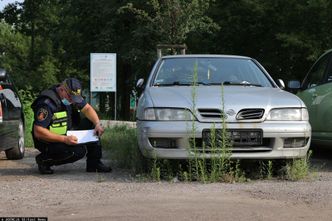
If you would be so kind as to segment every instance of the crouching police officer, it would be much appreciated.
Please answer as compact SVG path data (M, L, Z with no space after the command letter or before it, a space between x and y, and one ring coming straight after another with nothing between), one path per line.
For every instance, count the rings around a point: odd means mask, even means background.
M33 103L31 106L34 112L34 116L33 129L32 133L35 146L41 153L35 157L38 165L39 172L42 174L53 174L52 166L60 165L74 162L82 158L86 155L87 157L86 172L111 172L111 168L105 165L101 162L102 152L100 142L84 144L78 144L76 136L65 136L68 129L94 129L96 134L99 136L103 135L104 130L100 123L98 115L92 107L81 97L81 84L76 78L67 78L62 83L42 92ZM86 117L81 120L79 110Z

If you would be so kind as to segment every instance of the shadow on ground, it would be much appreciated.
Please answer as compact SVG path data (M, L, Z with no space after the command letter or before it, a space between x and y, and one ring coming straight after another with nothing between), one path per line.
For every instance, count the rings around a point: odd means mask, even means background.
M25 177L29 176L34 177L48 177L48 179L80 180L95 180L100 181L107 180L131 182L135 180L135 178L132 178L129 171L115 168L113 172L109 174L87 173L85 171L85 159L80 160L72 164L70 164L54 167L56 173L52 175L40 175L38 171L36 162L35 161L35 156L39 153L36 149L32 148L27 148L25 157L21 160L7 160L3 151L0 154L0 175L2 178L11 176L14 177ZM312 167L319 172L332 172L332 148L312 148L312 156L310 160ZM105 153L104 155L104 159L109 159ZM111 162L103 160L108 164Z
M20 160L7 160L3 151L0 154L0 177L3 179L10 177L16 177L20 178L31 177L44 177L50 179L78 180L96 180L97 182L106 181L104 180L122 181L120 182L131 180L130 174L126 171L120 170L116 170L111 173L89 173L85 172L85 168L86 164L85 159L80 160L74 163L54 167L55 174L51 175L43 175L39 174L37 165L35 161L35 156L39 153L38 150L31 148L27 148L26 153L24 158ZM109 161L103 160L107 164L109 164ZM107 159L107 156L104 157Z
M315 148L311 147L312 153L311 162L313 167L318 169L319 171L324 172L332 172L332 148L327 147L323 147Z

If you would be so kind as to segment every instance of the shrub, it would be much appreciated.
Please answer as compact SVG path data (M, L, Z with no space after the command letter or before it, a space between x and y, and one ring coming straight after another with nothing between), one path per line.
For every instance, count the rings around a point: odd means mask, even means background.
M34 118L34 114L32 109L31 108L31 104L33 103L35 96L35 94L33 93L31 88L27 88L29 89L23 90L24 89L19 90L20 99L22 103L23 107L25 122L25 146L28 147L32 147L34 146L31 133L32 129L32 125Z

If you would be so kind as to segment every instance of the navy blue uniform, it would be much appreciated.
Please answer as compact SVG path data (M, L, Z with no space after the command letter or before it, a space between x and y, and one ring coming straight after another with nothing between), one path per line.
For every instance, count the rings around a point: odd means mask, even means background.
M36 125L40 126L44 128L49 128L50 125L52 120L53 115L57 110L56 106L53 101L49 98L45 97L41 97L41 98L37 100L35 108L34 119L34 125ZM84 99L80 104L73 104L69 106L66 106L62 104L62 108L67 111L68 119L67 123L68 127L68 128L72 128L72 126L76 126L78 125L77 119L75 118L78 118L76 110L82 110L87 103ZM73 125L73 121L74 121L74 125ZM76 122L77 125L75 125Z
M49 166L65 164L74 162L82 158L86 155L87 157L87 165L92 166L100 161L102 154L100 142L98 142L82 145L68 145L64 143L50 142L39 140L33 136L35 147L42 153L36 157L45 163L46 161ZM55 86L52 89L60 102L54 102L54 100L46 96L41 96L36 99L32 106L34 111L34 120L33 124L48 129L51 125L54 113L59 112L59 110L67 112L67 130L74 129L94 129L94 125L86 118L80 119L80 115L78 111L84 108L87 103L84 99L82 102L73 104L66 106L61 103L60 98L55 91Z

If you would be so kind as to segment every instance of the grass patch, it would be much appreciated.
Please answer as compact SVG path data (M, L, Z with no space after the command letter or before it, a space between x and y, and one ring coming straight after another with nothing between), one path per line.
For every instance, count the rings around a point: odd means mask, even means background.
M128 169L135 173L142 171L143 162L138 149L136 130L135 128L129 128L125 126L117 126L110 129L106 129L104 134L102 137L101 141L104 149L109 150L111 161L114 167L125 169Z
M310 158L312 154L312 153L311 149L308 153L307 157L302 159L295 159L287 164L285 168L285 178L288 180L296 181L298 180L302 180L308 178L311 170Z

